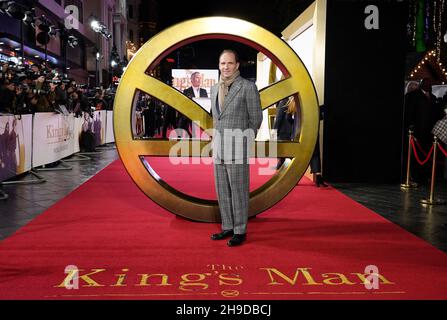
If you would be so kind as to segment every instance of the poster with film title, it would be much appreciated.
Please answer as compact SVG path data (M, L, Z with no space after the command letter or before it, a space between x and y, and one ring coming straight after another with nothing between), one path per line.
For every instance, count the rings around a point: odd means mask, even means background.
M22 115L21 117L9 116L0 116L0 181L3 181L28 171L31 169L32 135L32 115Z
M191 81L191 77L195 72L199 73L200 77L200 88L205 89L207 93L207 98L201 97L193 98L193 100L201 106L201 107L209 112L211 107L210 101L211 87L218 83L219 74L217 69L173 69L172 72L173 82L173 86L178 90L183 93L185 89L189 89L192 85Z
M106 132L107 112L106 110L103 110L99 111L95 111L93 117L92 122L93 120L93 131L95 138L95 146L99 146L105 144L106 142Z
M113 111L107 111L106 124L106 138L105 143L110 143L115 141L114 137L113 118Z
M61 159L74 153L74 117L70 116L65 116L61 114L49 113L37 113L34 115L33 150L33 167L44 165Z

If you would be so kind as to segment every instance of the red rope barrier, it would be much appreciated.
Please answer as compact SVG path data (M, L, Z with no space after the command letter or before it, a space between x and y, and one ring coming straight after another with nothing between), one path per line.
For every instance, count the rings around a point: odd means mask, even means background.
M413 136L412 135L412 139L414 139L419 149L423 154L425 156L427 156L427 152L425 152L425 151L420 144L417 139Z
M438 144L439 148L443 153L447 158L447 151L443 148L441 144Z
M415 146L414 139L411 139L411 143L413 147L413 151L416 159L417 161L420 165L424 165L430 158L432 154L434 147L433 149L433 144L432 146L428 154L428 155L424 161L421 161L418 154L417 153Z

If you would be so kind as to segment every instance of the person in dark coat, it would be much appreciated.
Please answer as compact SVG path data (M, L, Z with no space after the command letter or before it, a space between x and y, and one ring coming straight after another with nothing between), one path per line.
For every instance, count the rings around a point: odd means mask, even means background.
M294 139L299 129L298 110L295 98L289 97L290 98L281 100L278 104L277 111L273 128L277 130L277 140L290 141ZM327 184L324 182L321 171L321 164L319 142L319 135L314 149L310 164L311 172L314 178L314 182L317 187L327 187ZM279 158L277 169L278 169L283 165L285 158ZM322 118L322 112L323 107L320 107L320 118Z
M418 140L421 145L426 149L429 149L433 141L433 137L431 131L437 120L441 119L443 115L442 110L437 103L437 99L432 93L432 81L428 78L424 78L421 82L419 88L407 94L405 98L405 130L412 129L414 133L413 134Z
M5 83L4 87L0 89L0 113L13 113L14 109L15 102L16 96L15 89L16 91L16 85L12 81L6 80Z
M297 112L295 100L292 96L291 98L284 99L279 102L277 107L277 111L274 124L273 129L275 129L277 134L277 140L290 141L294 139L295 134L296 130L297 116ZM285 161L285 158L279 158L277 169L279 169Z
M433 134L431 133L432 129L438 120L442 118L443 114L442 109L437 103L437 99L432 93L432 81L428 78L424 78L420 83L419 88L406 94L404 108L404 136L407 137L409 129L413 130L413 135L417 140L422 148L426 153L430 149L433 142ZM412 180L421 183L425 183L430 176L430 167L426 165L421 167L417 162L413 162L411 177ZM408 147L408 143L404 143L404 155L406 158ZM421 154L419 150L417 151Z
M176 110L173 108L167 105L163 105L163 116L163 120L162 137L165 138L167 137L167 129L172 127L175 128L177 127L176 121L177 117L176 116Z

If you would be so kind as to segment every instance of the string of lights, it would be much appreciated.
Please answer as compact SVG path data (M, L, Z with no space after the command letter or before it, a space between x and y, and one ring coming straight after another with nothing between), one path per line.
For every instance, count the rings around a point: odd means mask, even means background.
M444 78L443 85L447 80L447 73L445 68L440 60L436 50L432 50L426 53L426 54L410 74L410 78L413 79L419 79L418 74L424 66L426 64L431 63L439 66L439 70L441 70Z

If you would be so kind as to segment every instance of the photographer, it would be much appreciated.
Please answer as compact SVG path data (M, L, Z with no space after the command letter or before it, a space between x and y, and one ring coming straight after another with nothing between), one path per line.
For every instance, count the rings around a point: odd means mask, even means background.
M95 93L94 100L95 111L96 110L106 110L107 108L107 103L104 99L104 94L103 90L99 89L97 89Z
M54 112L54 109L49 100L47 96L48 91L48 87L46 83L45 84L46 79L45 76L41 75L34 81L34 88L35 88L33 92L36 94L37 98L37 103L35 107L35 112Z
M4 84L0 90L0 113L13 113L14 111L14 107L16 98L16 94L15 92L16 88L16 84L10 80L5 80Z
M92 110L89 103L87 99L84 95L81 90L77 90L72 92L70 96L71 100L71 104L70 109L72 109L75 114L76 117L81 116L82 112L86 112L90 114L92 117Z
M13 110L15 114L29 114L33 113L29 99L29 94L30 90L28 84L24 83L26 84L20 84L16 86L16 99L14 107L14 110Z
M68 102L68 97L67 93L66 82L65 82L62 80L56 89L56 98L55 96L56 105L61 106L59 105L67 106Z

